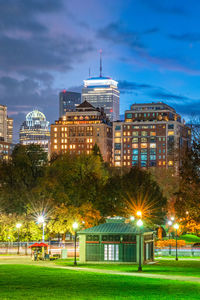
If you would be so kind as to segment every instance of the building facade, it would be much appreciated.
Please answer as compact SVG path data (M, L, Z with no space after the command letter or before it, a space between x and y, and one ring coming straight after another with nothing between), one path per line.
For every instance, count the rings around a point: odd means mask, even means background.
M81 93L67 91L65 90L64 90L59 93L59 117L60 117L64 116L67 111L75 111L77 104L78 106L81 102Z
M92 77L85 80L84 81L84 86L82 90L82 102L86 101L92 104L94 107L99 108L103 107L106 114L111 121L114 121L119 120L119 100L120 94L117 86L118 82L108 77Z
M112 162L112 127L109 120L104 113L103 109L99 109L94 107L89 103L85 101L76 107L76 111L72 112L66 112L66 114L53 124L51 126L51 154L55 153L59 154L63 154L67 152L78 155L83 153L90 154L95 143L99 146L102 156L104 160L110 163Z
M20 144L24 145L35 144L39 145L47 152L49 151L50 133L49 127L49 123L46 119L45 115L41 112L37 110L32 110L34 111L30 112L26 115L26 119L21 126L20 131L20 137L19 135L20 140Z
M0 105L0 158L3 159L7 160L10 156L11 152L11 146L13 138L13 120L12 118L8 118L7 113L7 107L3 105Z
M146 168L151 167L174 167L178 169L181 163L181 158L182 152L190 145L190 129L182 122L180 117L173 108L161 102L156 103L140 104L133 104L130 109L125 112L125 122L113 122L113 164L117 167L128 167L137 166Z

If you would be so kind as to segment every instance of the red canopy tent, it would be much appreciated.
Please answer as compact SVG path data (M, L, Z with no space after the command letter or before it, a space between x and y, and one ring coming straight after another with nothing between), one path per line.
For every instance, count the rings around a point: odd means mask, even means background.
M29 246L29 248L36 247L48 247L48 245L42 242L40 243L35 243Z

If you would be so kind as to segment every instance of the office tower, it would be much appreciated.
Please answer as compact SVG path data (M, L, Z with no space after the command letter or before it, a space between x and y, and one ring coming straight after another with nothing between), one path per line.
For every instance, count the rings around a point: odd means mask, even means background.
M55 153L59 154L63 154L67 152L78 155L83 153L88 154L92 153L92 148L94 147L95 143L99 146L103 159L109 163L111 163L112 159L112 127L103 109L96 108L86 101L76 107L76 111L72 112L66 112L66 114L53 124L51 126L51 154Z
M64 90L59 93L59 115L60 117L64 116L67 111L75 111L76 106L80 104L81 102L81 93L67 91L65 90Z
M20 131L20 143L23 145L35 144L40 145L47 153L48 151L49 144L50 138L49 123L46 119L45 115L41 112L37 110L32 110L34 111L30 112L26 115L26 119L21 126Z
M7 107L3 105L0 105L0 158L3 159L7 160L9 157L11 153L11 146L13 135L13 119L7 117Z
M114 166L122 166L129 167L136 166L148 168L149 167L168 167L166 168L175 167L177 171L181 163L182 152L189 146L191 130L181 121L181 116L177 114L173 108L161 102L156 103L144 104L133 104L130 110L125 111L125 122L113 122L113 160Z
M101 55L100 58L100 73L99 77L90 77L86 80L84 80L84 86L82 90L82 102L86 101L90 103L95 107L99 107L99 108L103 107L106 114L110 120L110 121L114 121L119 120L119 100L120 94L117 86L118 82L109 77L103 77L102 74L102 64Z

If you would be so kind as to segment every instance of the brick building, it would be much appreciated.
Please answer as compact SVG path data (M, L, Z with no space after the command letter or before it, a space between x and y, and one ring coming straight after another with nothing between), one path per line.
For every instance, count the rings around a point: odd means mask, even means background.
M55 153L62 154L68 152L72 154L81 154L83 153L90 154L95 143L99 146L101 153L103 157L104 161L111 163L112 161L112 126L103 109L96 108L86 101L85 101L76 107L76 111L70 111L66 112L65 116L58 118L60 119L51 125L51 154Z
M125 112L125 122L113 122L113 162L114 166L119 167L123 166L128 167L136 166L148 168L149 167L179 167L181 163L181 154L188 146L190 142L190 129L182 122L179 114L171 107L161 102L156 103L140 104L133 104L130 109Z

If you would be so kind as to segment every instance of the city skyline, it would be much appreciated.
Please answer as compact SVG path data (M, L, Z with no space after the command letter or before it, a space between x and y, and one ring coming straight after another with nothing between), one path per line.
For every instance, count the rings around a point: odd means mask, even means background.
M18 135L19 127L26 114L36 108L42 111L51 123L59 117L59 92L64 88L71 91L81 91L83 80L87 78L90 67L91 76L99 75L99 49L103 48L103 75L111 77L119 82L120 98L120 115L134 103L163 101L175 108L178 113L188 120L194 115L200 116L199 77L200 73L199 48L200 35L199 29L198 10L200 4L193 1L173 1L172 5L165 1L125 1L100 1L74 1L70 3L60 0L55 2L50 0L38 1L9 1L1 1L1 17L0 82L0 103L8 107L8 116L14 118L14 125L15 131L14 142Z

